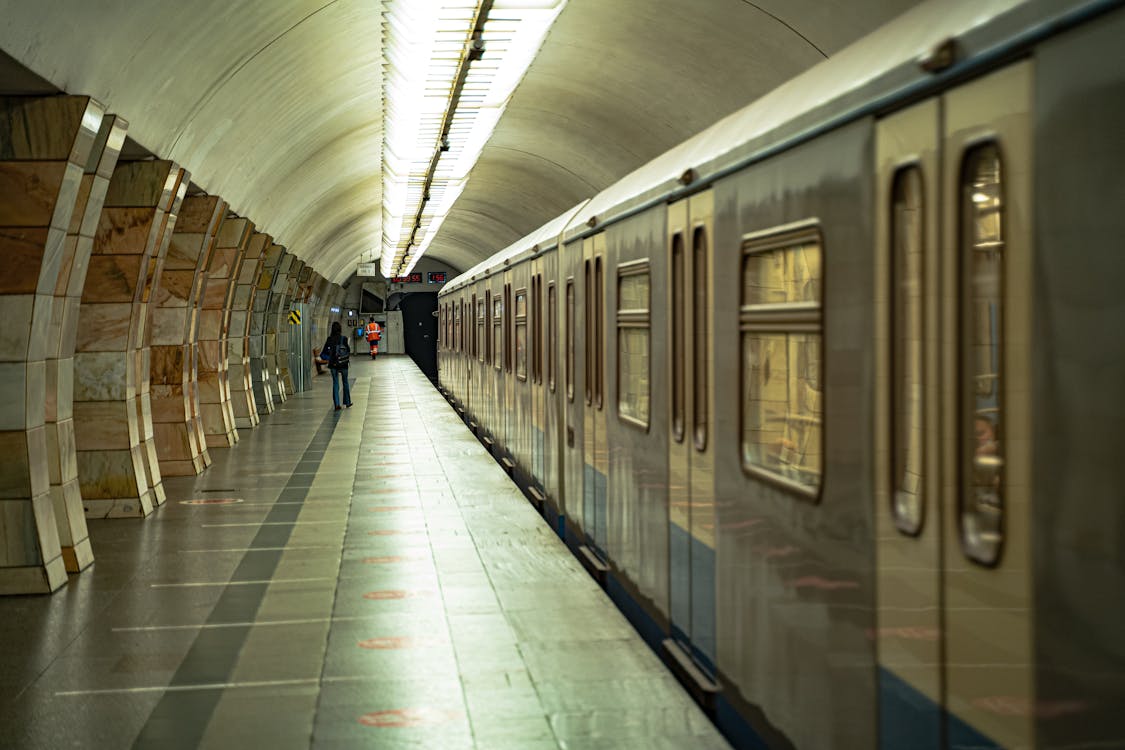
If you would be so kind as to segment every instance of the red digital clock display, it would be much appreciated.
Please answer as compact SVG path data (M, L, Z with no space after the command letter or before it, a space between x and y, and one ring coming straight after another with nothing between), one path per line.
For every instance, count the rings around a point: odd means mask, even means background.
M394 283L423 283L423 275L420 271L403 276L392 277L391 282Z

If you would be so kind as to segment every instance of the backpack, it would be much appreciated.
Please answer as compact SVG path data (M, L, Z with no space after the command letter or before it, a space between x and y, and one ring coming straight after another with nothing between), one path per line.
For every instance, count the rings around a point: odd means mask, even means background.
M329 367L336 369L340 369L348 367L350 356L350 350L346 338L340 336L336 345L331 347L329 359Z

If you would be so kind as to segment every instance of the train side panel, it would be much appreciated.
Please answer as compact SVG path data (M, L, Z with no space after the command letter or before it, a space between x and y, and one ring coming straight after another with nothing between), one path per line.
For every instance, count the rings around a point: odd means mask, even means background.
M876 746L873 616L874 603L871 428L873 371L872 246L872 122L865 119L743 171L715 185L714 319L717 533L718 671L754 709L746 711L766 738L781 733L799 747L852 748ZM784 261L788 233L805 248L819 235L821 270L814 273L819 290L819 317L808 301L797 306L792 323L771 323L770 313L740 325L740 310L759 281L746 265L752 251L771 267ZM764 233L779 249L759 252L746 238ZM747 472L746 463L769 471L758 476ZM763 403L750 398L777 398L781 403ZM756 409L770 416L761 425Z
M1032 551L1034 563L1034 636L1036 703L1015 708L1034 714L1037 741L1044 747L1125 747L1125 638L1121 637L1125 614L1125 465L1120 452L1125 440L1125 255L1121 252L1125 201L1125 59L1120 52L1125 33L1125 11L1119 10L1102 20L1046 42L1036 53L1036 79L1033 93L1036 239L1032 366L1033 437L1032 480Z
M668 513L666 344L667 309L662 294L666 284L665 209L662 205L607 229L606 374L607 387L608 507L608 556L632 596L647 605L650 615L666 630L668 614Z

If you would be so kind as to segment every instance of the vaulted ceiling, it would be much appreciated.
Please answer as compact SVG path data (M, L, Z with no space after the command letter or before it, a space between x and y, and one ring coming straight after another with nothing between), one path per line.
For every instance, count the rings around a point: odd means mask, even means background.
M383 131L383 3L378 0L105 0L55 0L50 3L0 0L0 50L65 92L91 95L130 122L129 136L151 152L182 164L200 188L219 196L333 281L341 282L354 272L357 258L379 248L381 229L381 155ZM917 2L907 0L568 0L426 254L464 270L689 136L844 47Z

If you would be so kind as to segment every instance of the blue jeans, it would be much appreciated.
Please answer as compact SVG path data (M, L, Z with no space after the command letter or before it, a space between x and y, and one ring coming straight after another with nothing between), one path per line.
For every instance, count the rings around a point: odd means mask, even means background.
M350 395L350 391L348 379L348 368L339 369L331 368L333 388L333 397L334 407L341 407L340 394L340 382L343 381L343 386L344 406L351 406L352 402Z

